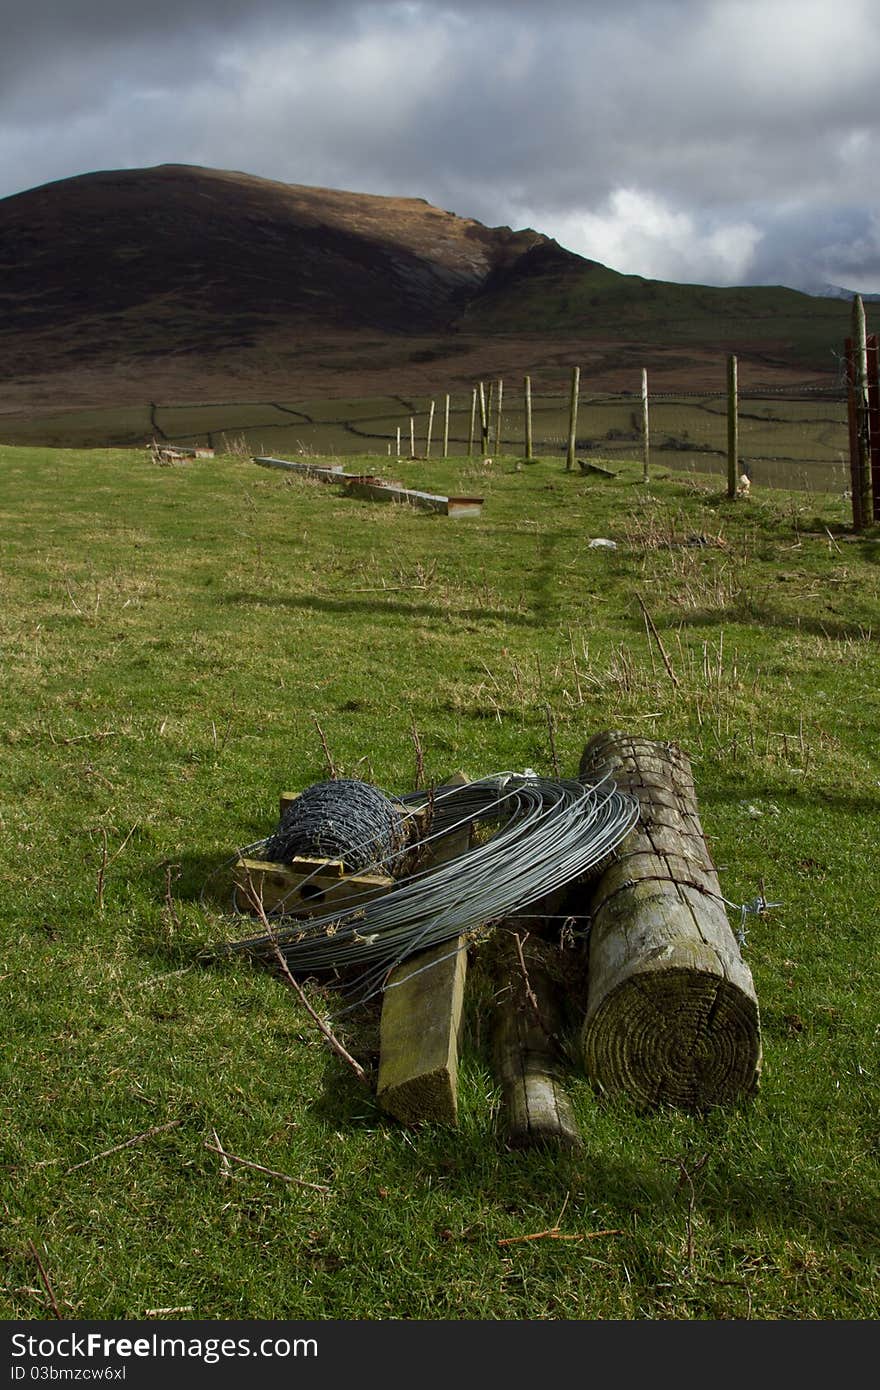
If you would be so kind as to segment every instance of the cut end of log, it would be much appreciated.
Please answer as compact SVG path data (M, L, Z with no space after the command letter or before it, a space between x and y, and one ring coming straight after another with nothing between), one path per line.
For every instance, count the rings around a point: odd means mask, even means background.
M585 1068L590 1079L608 1094L624 1093L637 1102L652 1106L665 1104L695 1112L733 1102L756 1091L762 1058L757 1003L728 981L706 973L682 969L671 969L630 977L604 999L585 1027L582 1036Z
M442 1065L436 1071L409 1078L404 1082L378 1091L377 1098L380 1107L393 1118L406 1125L421 1125L429 1122L456 1126L458 1116L456 1071Z
M579 775L593 779L610 775L617 786L638 799L639 822L592 886L588 1000L581 1040L585 1068L594 1085L608 1093L624 1092L638 1103L668 1105L695 1112L730 1103L755 1091L761 1064L760 1021L754 983L727 918L724 899L702 828L689 758L675 745L611 731L596 735L584 748Z

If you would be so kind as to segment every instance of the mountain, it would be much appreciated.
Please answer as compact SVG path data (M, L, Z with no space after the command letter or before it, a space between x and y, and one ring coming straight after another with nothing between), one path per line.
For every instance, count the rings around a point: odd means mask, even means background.
M636 386L640 367L649 366L660 384L697 386L716 379L722 354L736 351L767 379L780 382L832 374L849 319L845 305L779 288L724 289L674 284L623 275L570 252L537 231L485 226L413 198L391 198L279 183L235 172L165 164L156 168L99 172L48 184L0 201L0 406L6 410L169 401L285 399L461 389L482 376L526 371L547 384L565 379L574 362L600 387Z
M797 287L804 293L815 297L846 300L851 304L855 296L859 293L864 303L880 303L880 293L866 293L848 289L826 282L815 284L805 284Z

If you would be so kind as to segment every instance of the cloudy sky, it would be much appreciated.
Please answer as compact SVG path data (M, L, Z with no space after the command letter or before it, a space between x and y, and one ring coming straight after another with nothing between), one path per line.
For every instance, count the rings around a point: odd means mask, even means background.
M866 0L0 0L0 197L91 170L182 163L242 171L280 181L417 197L492 225L531 226L618 270L664 279L715 284L774 283L811 287L827 282L866 292L880 292L880 2Z

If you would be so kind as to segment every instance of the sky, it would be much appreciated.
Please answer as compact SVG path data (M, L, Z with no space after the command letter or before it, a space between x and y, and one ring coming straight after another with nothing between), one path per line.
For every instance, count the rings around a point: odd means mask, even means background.
M874 0L330 0L0 0L0 197L86 172L174 163L238 170L277 181L418 198L486 224L533 228L616 270L666 280L712 284L785 284L813 290L826 282L864 293L880 292L880 2Z

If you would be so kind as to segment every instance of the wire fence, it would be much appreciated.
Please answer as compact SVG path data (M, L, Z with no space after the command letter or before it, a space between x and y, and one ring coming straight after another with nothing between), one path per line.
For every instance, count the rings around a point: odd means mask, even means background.
M497 411L494 382L487 393L485 438L480 431L480 415L471 392L420 398L399 396L345 401L239 403L151 408L151 422L158 439L183 446L202 444L221 450L293 456L354 454L426 459L483 454L519 458L526 455L526 410L522 391L504 390L501 412ZM850 488L849 437L846 390L841 386L740 390L738 410L738 455L756 485L844 493ZM652 392L649 398L650 467L727 476L727 392ZM579 394L574 448L579 459L615 465L644 458L643 402L639 392L585 392ZM570 405L568 392L532 392L531 397L532 454L539 458L565 457L569 446Z

